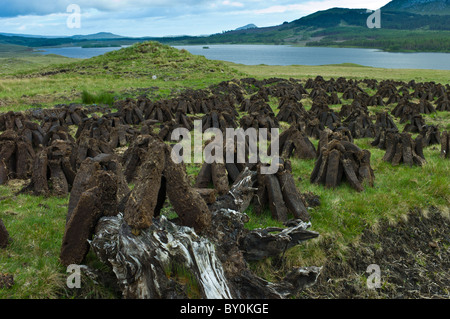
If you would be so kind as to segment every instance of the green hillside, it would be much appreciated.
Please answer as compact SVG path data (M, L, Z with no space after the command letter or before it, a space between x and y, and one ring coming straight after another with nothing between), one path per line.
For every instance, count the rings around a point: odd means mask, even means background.
M431 15L429 14L444 15L450 15L450 0L394 0L389 3L380 9L384 10L395 11L403 11L415 13L420 14L424 14Z

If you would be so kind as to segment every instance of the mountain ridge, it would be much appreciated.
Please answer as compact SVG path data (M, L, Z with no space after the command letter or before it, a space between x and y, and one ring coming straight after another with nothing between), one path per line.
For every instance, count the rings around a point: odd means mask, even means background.
M450 15L450 0L393 0L381 8L381 10L396 11L401 11L429 15Z

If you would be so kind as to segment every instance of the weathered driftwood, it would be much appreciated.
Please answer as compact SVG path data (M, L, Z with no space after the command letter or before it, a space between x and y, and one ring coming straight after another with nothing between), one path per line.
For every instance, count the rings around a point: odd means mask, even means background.
M112 268L116 277L124 298L192 298L192 291L196 292L195 298L227 299L284 298L296 295L300 290L314 283L322 269L318 267L296 268L287 273L284 279L274 284L258 277L249 270L246 257L252 260L282 254L287 248L298 244L307 239L317 237L317 233L306 231L307 225L298 221L286 229L276 229L247 231L243 224L248 221L248 216L242 212L247 206L249 201L244 198L253 192L253 173L247 168L226 197L212 205L210 213L211 223L200 236L193 228L177 224L162 216L154 218L151 225L137 234L125 221L122 215L101 218L96 227L95 235L90 243L91 247L100 260ZM233 204L237 211L223 206L229 203ZM186 277L191 277L190 284L186 284Z
M307 230L311 225L300 220L293 220L289 222L290 228L285 228L271 227L263 229L259 229L249 232L241 240L240 248L244 251L245 260L261 260L270 257L274 257L283 254L286 250L307 240L318 237L319 234L315 232Z

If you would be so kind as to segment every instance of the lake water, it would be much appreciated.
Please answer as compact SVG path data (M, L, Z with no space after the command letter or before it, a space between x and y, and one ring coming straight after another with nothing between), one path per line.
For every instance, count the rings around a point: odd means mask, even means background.
M48 48L40 50L42 54L55 54L67 57L74 58L78 58L85 59L101 55L108 52L120 49L123 47L111 47L93 48L71 47L60 47L58 48ZM127 46L122 46L125 47Z
M179 49L185 49L195 55L202 55L209 59L226 61L248 65L257 65L261 64L272 65L321 65L330 64L353 63L362 65L382 68L417 69L431 69L450 70L450 53L397 53L385 52L374 49L342 48L308 47L297 47L281 45L209 45L207 50L203 46L194 45L192 46L173 46ZM52 53L75 58L88 58L106 53L113 50L117 50L119 48L92 48L69 47L65 48L46 48L44 54Z

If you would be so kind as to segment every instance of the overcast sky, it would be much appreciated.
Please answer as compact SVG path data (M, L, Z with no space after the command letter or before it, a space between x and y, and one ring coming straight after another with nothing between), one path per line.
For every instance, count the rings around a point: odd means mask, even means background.
M325 10L333 7L378 9L391 1L387 0L370 0L366 1L346 0L213 0L64 0L0 0L0 32L41 35L61 35L90 34L100 32L110 32L125 36L137 36L200 35L216 33L237 28L252 23L260 27L278 25L286 21L292 21L319 10ZM68 6L72 4L77 5L80 9L80 20L76 20L73 11L68 12ZM70 17L71 22L80 21L79 28L71 28L67 22Z

